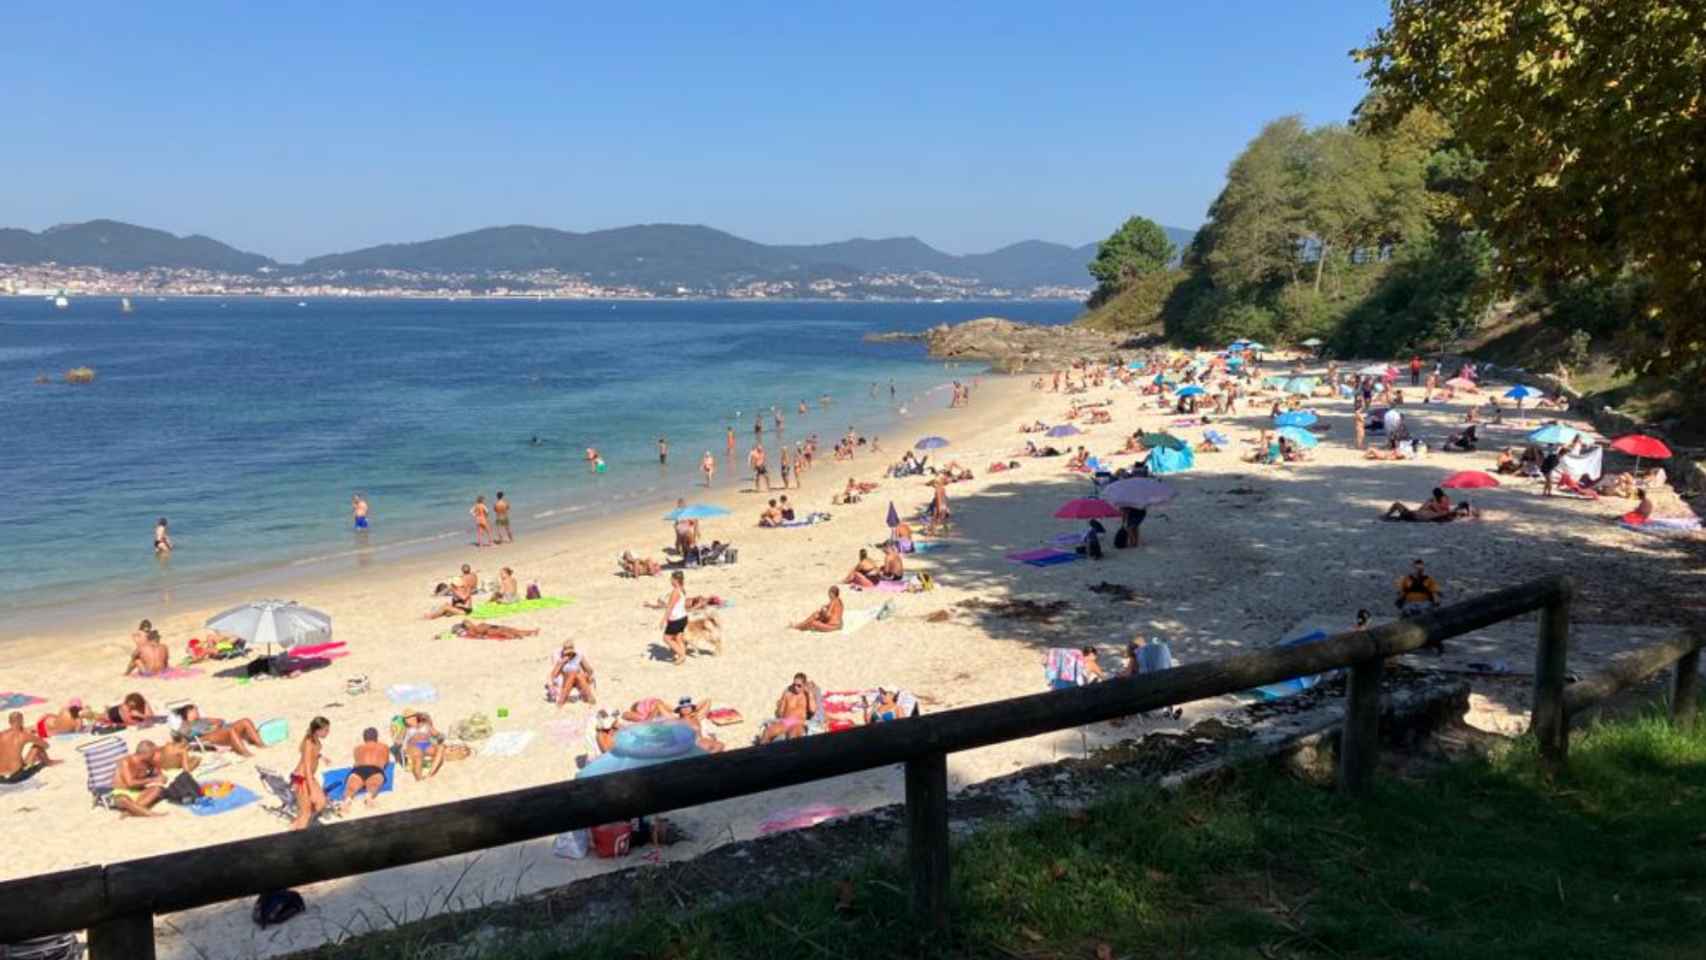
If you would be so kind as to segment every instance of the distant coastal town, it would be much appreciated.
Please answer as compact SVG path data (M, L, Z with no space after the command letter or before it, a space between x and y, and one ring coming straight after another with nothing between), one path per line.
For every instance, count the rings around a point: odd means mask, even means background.
M24 265L0 263L0 295L29 297L126 296L214 296L394 298L673 299L785 300L790 299L869 301L896 300L1084 300L1091 291L1091 286L1041 285L1021 289L926 271L864 273L845 279L815 278L804 281L757 279L712 285L641 286L634 284L596 282L584 276L551 269L481 273L437 272L393 269L301 271L264 267L248 274L182 267L153 267L131 270L49 263Z

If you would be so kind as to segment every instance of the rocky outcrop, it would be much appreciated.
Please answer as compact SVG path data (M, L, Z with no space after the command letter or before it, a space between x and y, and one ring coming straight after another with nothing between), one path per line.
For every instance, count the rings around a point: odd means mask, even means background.
M1077 325L1031 325L996 317L985 317L953 325L939 325L920 334L877 334L867 338L871 340L923 340L932 357L940 359L989 361L994 368L1003 372L1037 371L1052 368L1079 358L1108 356L1122 349L1136 346L1127 335L1093 331Z

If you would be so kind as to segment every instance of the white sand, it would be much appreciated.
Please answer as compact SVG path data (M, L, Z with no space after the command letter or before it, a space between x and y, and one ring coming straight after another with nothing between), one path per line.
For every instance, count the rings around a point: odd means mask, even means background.
M1050 518L1056 505L1091 488L1059 460L1026 460L1018 471L991 475L985 467L1022 445L1019 421L1062 419L1068 398L1032 392L1025 380L985 382L969 407L916 424L912 436L941 432L955 442L933 460L959 460L979 476L950 488L957 524L954 549L909 559L910 569L934 571L940 590L895 598L896 614L851 636L799 634L784 628L822 603L826 586L847 573L858 547L884 538L889 499L907 515L930 499L922 480L889 481L855 507L828 504L849 474L875 480L899 448L846 465L822 462L790 496L802 511L831 510L833 523L788 531L753 527L763 497L735 489L726 464L709 499L733 507L736 516L706 523L706 535L739 543L740 564L688 572L690 590L729 597L726 655L673 667L659 654L659 612L642 605L665 594L665 579L617 579L612 559L627 546L659 557L670 528L651 515L557 528L542 535L519 524L520 544L493 549L464 547L299 585L291 594L330 613L353 654L319 673L247 684L205 676L180 682L120 679L132 621L11 646L0 687L105 705L136 689L156 704L191 697L212 717L289 718L292 739L220 774L261 792L254 765L288 771L309 717L330 717L329 760L344 766L363 726L385 727L395 710L381 691L394 682L433 683L441 696L430 708L441 727L481 710L502 730L538 732L518 758L469 758L423 784L404 782L375 809L384 812L571 778L580 749L555 740L548 724L591 714L579 703L560 710L542 701L541 684L557 645L572 636L598 670L601 705L623 706L643 697L703 696L741 710L747 722L717 731L733 747L746 747L793 671L802 670L829 691L899 684L935 710L1040 691L1043 649L1057 643L1100 642L1117 668L1119 644L1134 632L1165 637L1187 663L1272 641L1307 619L1347 628L1358 606L1389 614L1393 582L1414 555L1425 557L1452 600L1549 572L1580 577L1579 621L1624 624L1664 620L1666 596L1686 596L1701 580L1700 545L1628 534L1605 521L1630 504L1542 498L1527 480L1472 494L1490 518L1447 525L1380 523L1375 516L1396 498L1414 505L1449 471L1491 468L1493 454L1433 454L1422 463L1365 462L1352 448L1348 402L1313 400L1333 429L1308 462L1273 469L1239 462L1266 416L1264 406L1217 425L1235 444L1171 481L1181 492L1174 504L1151 511L1140 550L1042 570L1005 563L1003 556L1080 526ZM247 901L161 918L162 957L267 956L400 919L557 885L632 862L556 859L547 840L305 889L311 914L263 935L249 922ZM266 834L284 826L257 806L205 819L179 811L141 822L89 807L80 757L62 739L54 752L68 762L37 777L44 789L0 797L3 879ZM504 642L432 639L451 623L419 619L433 603L428 590L468 561L489 578L505 563L574 605L500 621L543 630L539 637ZM814 801L865 809L899 799L899 771L890 769L673 814L695 840L667 850L675 858L750 836L771 812ZM958 754L949 760L953 784L973 782L1160 726L1131 721ZM1160 429L1172 420L1124 388L1108 388L1116 421L1073 439L1107 458L1133 428ZM1053 625L1017 622L954 607L962 599L1067 598L1072 607ZM237 595L154 618L177 654L207 613L252 597ZM1533 654L1530 628L1476 638L1476 653L1526 667ZM1407 408L1422 435L1439 438L1462 418L1463 404ZM1135 604L1114 603L1084 588L1106 579L1135 589ZM1525 432L1511 424L1481 429L1491 451ZM869 608L890 596L846 592L849 610ZM350 698L343 680L366 673L375 691ZM1185 722L1223 704L1193 704ZM938 610L953 610L949 623L923 619ZM1482 712L1500 715L1497 691Z

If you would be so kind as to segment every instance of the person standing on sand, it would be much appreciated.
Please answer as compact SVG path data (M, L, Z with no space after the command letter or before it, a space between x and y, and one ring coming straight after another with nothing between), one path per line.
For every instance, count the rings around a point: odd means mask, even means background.
M497 542L514 542L510 516L510 504L507 500L503 491L499 490L496 494L493 509L496 527Z
M657 441L658 449L658 458L660 466L667 466L668 444L666 437L660 436Z
M686 645L683 634L688 624L688 610L683 571L676 570L671 575L671 591L664 604L665 612L660 625L663 631L663 641L672 654L672 663L678 666L686 663Z
M754 491L758 490L761 481L765 491L771 490L771 486L768 477L768 469L766 463L766 456L763 444L755 444L749 456L749 464L754 474Z
M727 456L732 462L736 454L736 442L735 431L732 425L727 428L726 441L726 448Z
M493 545L490 527L489 512L483 495L478 495L474 504L469 513L475 524L475 547Z
M716 463L711 451L706 450L700 462L700 468L705 480L705 485L707 488L711 487L714 477Z
M159 517L154 533L154 548L156 556L163 559L169 556L172 550L173 546L168 530L168 520L164 517Z
M1423 363L1419 355L1413 355L1409 362L1410 376L1412 387L1420 385L1420 379Z
M328 802L317 771L323 752L323 741L330 728L329 720L320 715L312 719L308 732L300 743L300 761L290 776L290 784L297 801L298 813L288 829L295 830L303 829L326 808Z
M366 531L369 527L368 515L369 507L367 502L360 494L352 494L351 504L352 508L353 528L358 531Z

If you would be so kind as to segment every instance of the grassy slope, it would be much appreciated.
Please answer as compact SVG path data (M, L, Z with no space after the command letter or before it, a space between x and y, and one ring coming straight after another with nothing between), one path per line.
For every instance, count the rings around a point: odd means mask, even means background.
M1491 760L1460 761L1417 780L1385 775L1372 798L1359 803L1269 769L1253 769L1170 795L1144 789L1108 799L1085 813L1054 815L1034 824L977 835L954 849L954 936L923 936L907 921L904 872L889 858L849 867L845 879L806 886L789 896L681 920L663 918L670 904L594 942L563 948L540 935L496 946L481 955L526 960L627 957L801 960L808 956L1085 958L1156 957L1538 958L1587 957L1660 958L1698 956L1706 917L1706 728L1680 735L1654 717L1595 728L1573 742L1570 773L1555 782L1542 774L1525 742ZM394 943L340 952L339 956L409 956Z

